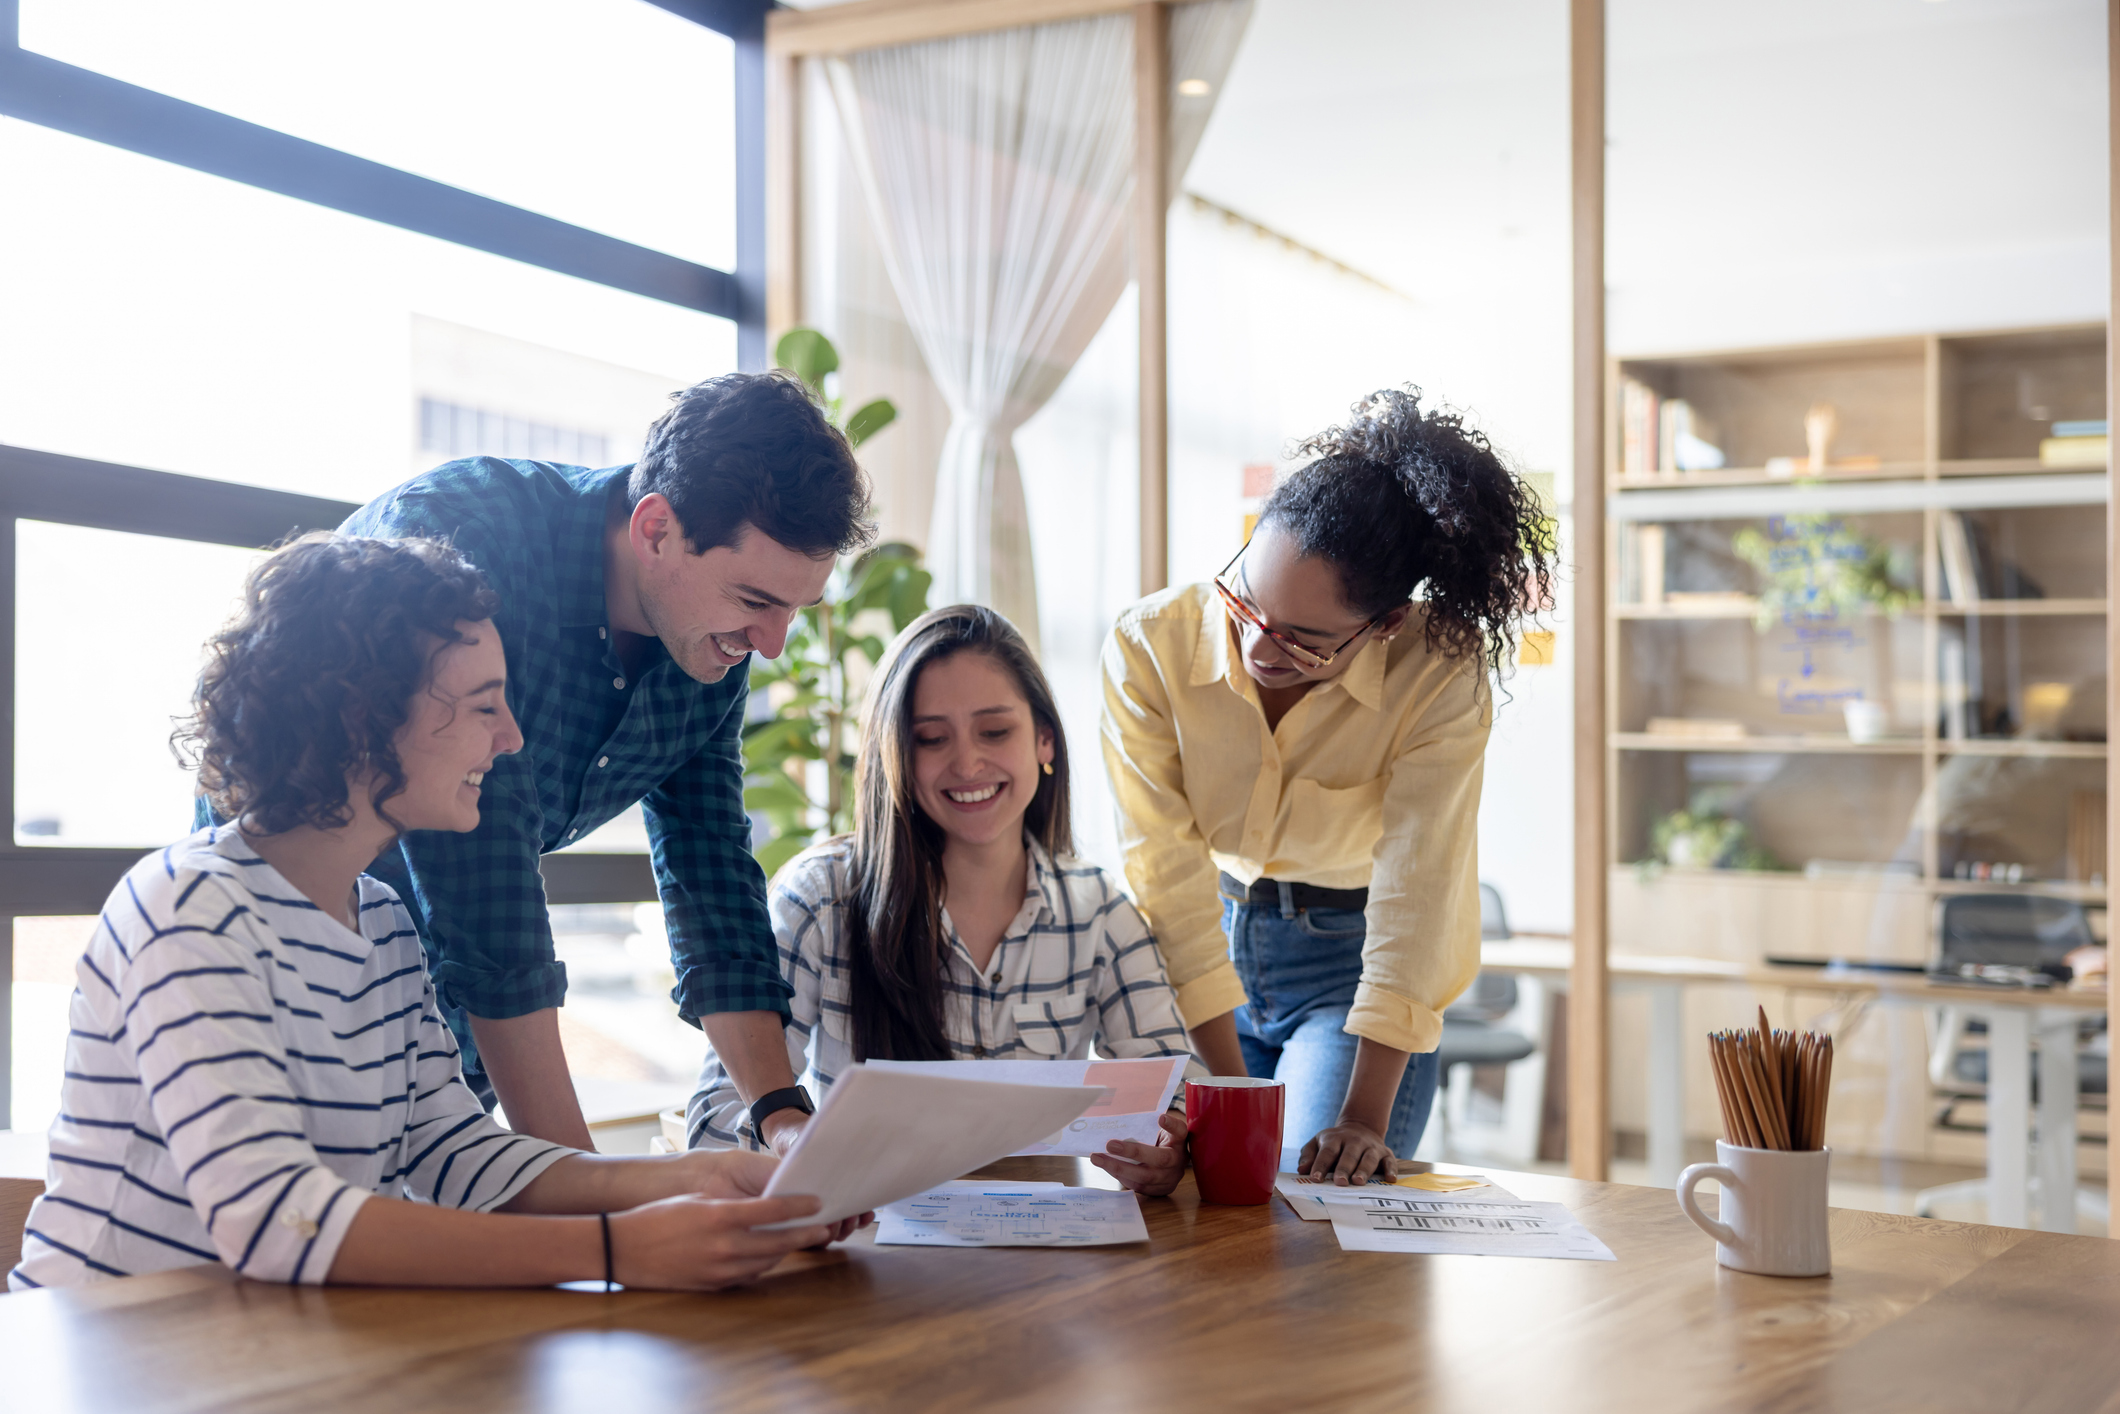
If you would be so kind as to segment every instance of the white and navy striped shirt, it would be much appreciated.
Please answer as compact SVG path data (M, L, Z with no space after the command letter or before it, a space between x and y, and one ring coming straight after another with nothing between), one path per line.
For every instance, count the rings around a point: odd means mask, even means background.
M570 1150L506 1130L487 1116L463 1081L455 1042L438 1016L418 937L395 893L371 877L359 879L359 934L350 932L301 895L229 826L204 830L139 862L114 891L77 969L60 1113L52 1128L47 1191L33 1204L12 1289L59 1286L219 1260L247 1278L322 1283L360 1203L376 1193L486 1211L502 1204Z
M1025 902L981 974L944 909L943 922L949 933L943 1026L955 1058L1055 1060L1087 1058L1093 1042L1101 1056L1121 1059L1190 1054L1186 1034L1154 940L1134 906L1103 870L1078 860L1053 861L1036 842L1029 842ZM791 1065L819 1097L853 1063L847 913L852 895L849 840L843 837L798 854L776 877L768 898L785 978L793 989L787 1039ZM693 1147L751 1146L746 1105L711 1048L688 1114L688 1138Z

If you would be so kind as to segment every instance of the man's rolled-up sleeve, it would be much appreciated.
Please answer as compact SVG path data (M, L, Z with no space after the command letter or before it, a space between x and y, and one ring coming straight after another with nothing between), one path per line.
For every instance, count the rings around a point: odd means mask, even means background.
M784 978L767 908L765 876L750 850L751 823L742 803L743 769L740 733L749 690L742 686L730 696L723 718L700 751L642 800L677 983L671 994L683 1019L694 1023L707 1014L768 1010L788 1019L790 989Z

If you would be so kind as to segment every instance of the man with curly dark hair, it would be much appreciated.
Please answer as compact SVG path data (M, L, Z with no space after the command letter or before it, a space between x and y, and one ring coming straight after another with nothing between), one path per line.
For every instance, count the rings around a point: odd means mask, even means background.
M1504 665L1518 618L1551 602L1552 538L1536 498L1479 433L1408 389L1380 391L1355 407L1353 419L1298 448L1310 460L1273 490L1250 541L1215 580L1155 594L1123 613L1104 651L1106 763L1118 801L1128 881L1162 948L1196 1054L1217 1073L1274 1077L1286 1082L1286 1136L1303 1144L1302 1170L1360 1184L1414 1152L1433 1100L1443 1009L1475 978L1480 960L1476 820L1493 698L1487 679Z
M769 1137L787 1128L801 1104L781 1034L788 1008L760 870L750 853L740 743L751 653L778 656L797 610L819 601L836 555L871 541L867 483L846 442L797 379L779 372L720 376L677 393L633 466L595 469L485 457L447 463L375 499L341 527L347 534L445 538L482 572L500 598L494 618L510 664L510 698L528 744L485 777L483 819L469 834L413 833L382 854L373 868L412 908L446 1014L463 1045L468 1080L489 1104L496 1096L517 1129L575 1147L592 1148L559 1043L557 1013L565 994L538 867L541 854L571 845L638 802L642 804L678 982L672 994L681 1015L704 1028L749 1102L776 1096L790 1111L765 1120Z

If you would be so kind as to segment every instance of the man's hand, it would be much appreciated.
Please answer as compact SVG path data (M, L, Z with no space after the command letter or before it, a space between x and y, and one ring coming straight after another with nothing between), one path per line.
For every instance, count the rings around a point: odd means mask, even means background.
M809 1195L729 1200L688 1193L640 1206L610 1217L613 1275L623 1285L665 1290L715 1290L756 1277L793 1252L833 1241L833 1227L814 1224L772 1231L760 1230L763 1226L817 1213L821 1200Z
M1370 1127L1343 1117L1339 1124L1320 1132L1305 1144L1299 1158L1297 1174L1318 1182L1331 1182L1341 1186L1366 1184L1376 1173L1395 1180L1398 1162L1382 1135Z
M1166 1196L1176 1187L1185 1170L1187 1155L1187 1126L1183 1118L1167 1112L1160 1117L1161 1134L1157 1144L1149 1145L1127 1140L1114 1140L1107 1144L1107 1153L1089 1156L1091 1163L1118 1179L1123 1187L1151 1196Z
M796 1108L790 1107L769 1114L760 1126L761 1136L775 1157L784 1158L806 1126L811 1116Z

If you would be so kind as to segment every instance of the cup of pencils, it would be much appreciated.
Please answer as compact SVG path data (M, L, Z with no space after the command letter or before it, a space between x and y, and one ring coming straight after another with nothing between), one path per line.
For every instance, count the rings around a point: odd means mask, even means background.
M1680 1176L1676 1191L1682 1211L1716 1241L1718 1263L1735 1270L1773 1276L1820 1276L1830 1271L1827 1189L1830 1154L1823 1141L1833 1053L1831 1036L1773 1030L1762 1007L1759 1028L1710 1034L1710 1052L1727 1138L1717 1142L1718 1163L1690 1165ZM1710 1177L1720 1183L1719 1221L1702 1212L1694 1191L1699 1182Z

